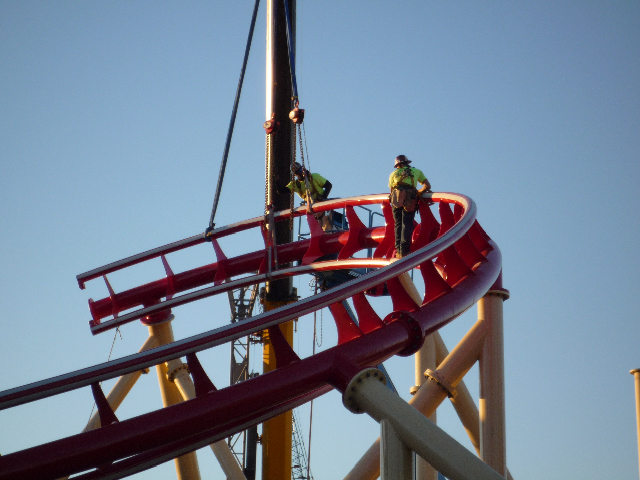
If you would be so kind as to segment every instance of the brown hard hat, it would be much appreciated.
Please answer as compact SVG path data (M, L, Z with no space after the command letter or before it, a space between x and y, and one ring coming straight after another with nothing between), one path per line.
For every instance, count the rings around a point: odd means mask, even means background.
M396 167L403 164L408 164L412 162L404 155L400 155L395 158L395 167Z

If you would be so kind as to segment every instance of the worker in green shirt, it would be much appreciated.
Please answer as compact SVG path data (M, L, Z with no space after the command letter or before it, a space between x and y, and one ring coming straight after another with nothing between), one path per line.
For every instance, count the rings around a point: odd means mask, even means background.
M395 239L396 259L410 254L411 240L414 228L414 220L416 207L419 200L419 194L431 191L431 185L423 173L419 169L408 166L412 162L404 155L400 155L395 158L394 170L389 177L390 201L392 208L395 226ZM424 184L419 190L415 189L418 183Z
M276 191L281 194L292 192L297 193L302 199L311 204L327 200L329 194L332 188L332 183L317 173L311 173L296 161L292 163L291 170L296 178L286 185L276 179ZM325 232L333 229L331 218L332 211L313 214ZM309 189L310 203L307 197L307 182Z

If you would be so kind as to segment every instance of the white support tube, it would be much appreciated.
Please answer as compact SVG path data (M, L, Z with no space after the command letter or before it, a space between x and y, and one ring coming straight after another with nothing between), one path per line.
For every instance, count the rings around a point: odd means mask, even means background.
M403 444L390 421L383 419L380 421L381 441L381 463L380 461L381 480L412 480L413 472L412 451Z
M465 430L479 457L481 456L480 449L480 435L479 412L477 407L463 380L456 385L457 396L449 398ZM434 332L433 336L435 341L437 362L439 364L450 354L441 337L438 332ZM513 478L507 468L507 480L513 480Z
M480 428L480 442L481 458L495 470L506 477L507 473L506 446L505 403L504 369L503 310L503 299L502 295L489 291L478 303L478 320L487 323L487 331L480 360L480 395L479 406Z
M504 480L501 476L481 460L393 392L386 388L382 372L376 369L366 369L355 376L349 384L343 396L343 402L348 409L355 412L365 412L377 421L387 420L405 445L425 459L435 468L451 480Z
M247 480L241 469L234 455L225 440L221 440L209 445L228 480ZM189 374L187 365L178 359L174 359L166 363L168 370L168 378L174 382L185 401L195 398L195 387Z
M412 394L415 394L422 384L428 381L423 373L427 370L436 370L437 366L436 359L436 350L434 338L435 333L426 337L422 347L415 355L415 385L411 390ZM416 459L415 471L416 470L415 480L437 480L438 477L437 472L426 460L418 456ZM434 412L427 418L437 425L437 412L434 408Z
M484 339L486 325L482 322L477 322L448 356L441 362L437 371L440 377L446 380L448 384L455 387L477 360L481 350ZM409 404L425 416L431 415L435 410L448 396L447 390L434 381L425 382L415 395L409 400ZM379 475L379 440L378 438L343 480L375 480Z
M435 371L437 367L436 356L436 350L434 336L437 332L426 337L422 347L419 351L415 353L415 386L411 390L412 396L416 392L423 383L427 381L423 373L428 369ZM421 457L417 456L415 468L415 480L438 480L438 472ZM408 272L401 274L398 278L403 287L417 305L421 305L423 300ZM432 414L428 417L434 424L437 424L437 413L435 409Z

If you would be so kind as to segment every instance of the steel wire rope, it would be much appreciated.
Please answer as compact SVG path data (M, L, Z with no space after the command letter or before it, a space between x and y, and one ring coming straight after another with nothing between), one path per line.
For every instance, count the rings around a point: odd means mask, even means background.
M205 232L205 239L215 226L214 220L219 200L227 162L229 150L239 103L241 93L252 40L260 0L256 0L254 6L244 57L239 80L226 140L225 145L222 162L220 168L210 219L208 228Z

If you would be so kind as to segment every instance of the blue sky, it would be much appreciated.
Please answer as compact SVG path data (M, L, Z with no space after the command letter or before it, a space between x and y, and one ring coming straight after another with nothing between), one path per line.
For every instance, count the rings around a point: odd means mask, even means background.
M461 192L475 199L480 223L502 249L505 287L512 293L505 305L505 340L508 464L514 478L635 478L638 472L633 380L628 370L640 367L637 296L640 279L638 199L640 134L640 6L637 2L553 1L515 2L313 2L298 0L297 77L311 166L334 184L332 195L347 196L384 192L395 155L406 154L427 175L435 191ZM15 2L0 2L0 293L0 357L4 364L0 391L107 360L114 338L111 333L91 337L87 299L107 296L106 286L95 280L79 291L74 276L98 266L199 233L207 225L254 2ZM264 86L265 14L261 5L216 223L223 225L262 214L264 193ZM316 479L343 477L378 434L374 420L346 412L336 393L326 394L314 407L312 470ZM0 453L4 454L81 431L90 414L92 400L87 389L0 413ZM176 310L175 336L182 338L228 323L226 299L212 299ZM155 377L144 376L117 416L125 419L161 406ZM160 263L109 276L116 292L164 276ZM115 341L112 358L136 352L148 333L140 324L129 324ZM176 272L215 261L213 252L204 246L168 259ZM205 367L218 387L228 383L228 348L205 355ZM388 362L390 374L405 399L413 382L413 360L405 358ZM441 331L451 349L475 320L475 308ZM449 404L439 410L439 424L466 445L470 445ZM302 355L310 353L312 319L301 319L296 344ZM203 478L223 478L210 451L198 453ZM253 239L220 243L228 256L246 252ZM168 463L134 478L173 478L173 466ZM324 347L335 344L335 333L326 310L323 315ZM477 399L476 368L465 381ZM309 294L308 278L295 283L301 294ZM300 418L308 423L309 409L300 408ZM390 306L380 302L376 309L389 312Z

